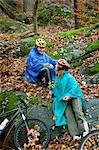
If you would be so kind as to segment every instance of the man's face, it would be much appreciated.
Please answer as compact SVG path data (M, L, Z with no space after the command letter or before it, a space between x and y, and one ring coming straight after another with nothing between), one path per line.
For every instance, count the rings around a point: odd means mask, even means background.
M45 47L37 47L39 53L43 54L45 51Z

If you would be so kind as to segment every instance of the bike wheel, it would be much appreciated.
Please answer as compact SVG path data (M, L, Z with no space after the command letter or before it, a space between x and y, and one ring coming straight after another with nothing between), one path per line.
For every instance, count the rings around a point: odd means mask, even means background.
M47 147L50 140L50 131L48 127L47 127L45 123L38 119L27 119L27 122L29 129L34 129L36 125L37 126L39 127L39 134L40 132L39 140L35 143L38 144L42 145L42 148L46 148ZM20 125L16 128L14 136L14 143L17 148L17 149L21 149L23 150L24 144L24 143L28 143L28 139L26 129L24 122L20 123L22 124L18 124Z
M81 142L79 149L80 150L99 150L99 130L94 130L92 131L84 137L82 141Z

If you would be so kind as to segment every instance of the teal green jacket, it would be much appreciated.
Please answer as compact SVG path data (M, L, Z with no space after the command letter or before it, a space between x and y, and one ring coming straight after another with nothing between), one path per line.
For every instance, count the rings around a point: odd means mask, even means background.
M79 85L75 78L74 78L67 70L61 78L60 79L57 75L55 78L54 88L53 86L52 90L53 95L54 93L53 104L53 112L56 117L55 124L57 126L66 125L67 123L66 117L64 116L64 112L67 106L67 102L65 101L63 101L63 99L65 96L69 96L75 99L76 98L77 98L81 99L83 108L84 110L86 107L86 105L84 97Z

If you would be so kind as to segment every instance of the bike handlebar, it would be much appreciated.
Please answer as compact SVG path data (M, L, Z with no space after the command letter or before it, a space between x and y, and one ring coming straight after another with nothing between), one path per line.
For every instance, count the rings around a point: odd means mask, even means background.
M22 104L26 107L28 107L29 103L27 100L21 98L19 101L21 105Z
M19 105L22 104L26 107L30 106L29 105L29 102L25 99L24 99L20 96L23 96L23 93L17 93L19 94L15 94L18 96L19 100Z

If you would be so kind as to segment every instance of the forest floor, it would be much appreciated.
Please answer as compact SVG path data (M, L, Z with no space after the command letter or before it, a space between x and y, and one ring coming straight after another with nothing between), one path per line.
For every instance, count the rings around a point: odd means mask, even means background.
M24 91L26 94L29 98L36 97L41 100L38 102L42 105L46 105L48 106L50 102L50 94L49 96L50 91L49 89L45 89L45 87L41 87L43 86L29 84L24 77L23 72L24 74L25 68L26 57L27 56L23 57L16 58L15 53L15 49L21 49L18 47L16 47L16 42L18 38L18 37L10 35L11 34L5 33L0 35L0 44L1 56L0 58L1 64L0 68L1 72L1 92L14 90L15 88L16 92ZM99 98L99 92L98 94L99 88L99 84L92 83L88 84L85 79L85 77L83 74L79 74L79 70L81 70L87 66L99 60L99 57L97 57L99 53L98 49L93 52L92 51L91 57L87 58L81 66L74 68L76 69L71 70L71 74L75 76L75 77L79 83L86 99L88 102L90 99L91 98ZM46 27L40 27L38 31L41 37L43 36L44 37L45 36L47 40L52 41L56 42L55 43L54 47L50 48L51 51L65 44L63 40L57 37L57 33L61 31L65 31L67 30L62 27L58 26L50 26ZM51 141L47 149L48 150L77 150L79 145L79 142L74 142L70 136L70 135L66 133L64 136L59 139L55 138L55 139ZM94 33L89 37L86 39L89 40L92 38L96 38L97 35L97 39L99 38L98 35L97 31L93 31L96 33Z

